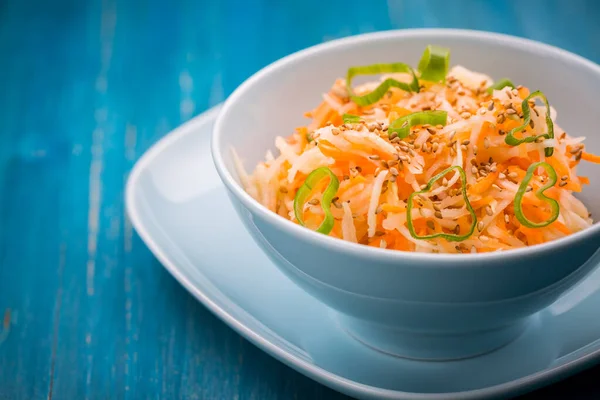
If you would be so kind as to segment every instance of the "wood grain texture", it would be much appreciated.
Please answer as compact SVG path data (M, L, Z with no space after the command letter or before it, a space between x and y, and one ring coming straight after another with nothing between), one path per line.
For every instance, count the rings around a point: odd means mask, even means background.
M134 233L123 209L124 183L136 159L158 139L185 120L222 101L240 82L263 66L293 51L337 37L377 30L414 27L459 27L503 32L548 42L600 62L600 6L592 0L464 1L286 1L266 0L244 1L14 0L0 1L0 399L340 399L345 397L305 378L258 350L214 317L169 276ZM572 398L599 398L598 367L526 398L561 396Z

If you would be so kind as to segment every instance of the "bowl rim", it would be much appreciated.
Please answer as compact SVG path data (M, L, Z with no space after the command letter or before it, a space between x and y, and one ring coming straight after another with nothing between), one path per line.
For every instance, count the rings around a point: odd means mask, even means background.
M226 166L220 151L224 120L232 107L249 89L272 73L279 69L301 61L308 57L337 48L351 47L364 42L386 40L420 38L436 38L441 36L485 42L493 42L510 47L518 47L540 54L548 54L578 64L595 72L600 80L600 66L581 56L554 46L529 39L498 33L477 30L434 28L390 30L356 35L334 40L309 47L286 56L264 67L252 75L236 88L224 103L216 119L211 136L211 154L217 171L222 181L232 194L248 209L279 229L315 246L325 247L333 251L342 251L352 256L363 257L376 257L383 261L420 261L435 267L435 262L444 263L452 262L456 267L469 268L479 267L480 262L502 259L506 261L517 258L534 256L547 251L567 248L576 242L587 239L600 232L600 223L594 223L591 227L562 238L541 244L504 251L472 254L436 253L422 253L378 248L350 242L310 230L280 216L267 208L250 196L234 178Z

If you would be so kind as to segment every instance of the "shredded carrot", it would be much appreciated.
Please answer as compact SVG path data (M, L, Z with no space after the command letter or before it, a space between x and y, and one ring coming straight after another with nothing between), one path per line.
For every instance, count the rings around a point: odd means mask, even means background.
M600 164L600 156L590 153L584 151L584 152L581 153L581 159L591 162Z
M337 79L315 108L303 114L311 120L306 126L298 127L285 143L276 142L282 153L276 156L269 153L265 162L258 165L252 174L241 173L247 192L275 213L296 223L295 194L304 184L311 171L325 166L340 182L330 209L334 220L329 236L341 239L345 237L364 245L394 250L454 253L483 253L534 245L572 234L591 225L591 219L568 218L570 212L582 215L581 204L571 195L590 183L590 177L577 175L576 166L583 160L600 165L600 156L584 151L583 143L573 140L555 124L555 130L562 133L553 142L554 152L552 156L545 155L544 144L534 142L511 146L505 143L505 134L523 124L521 101L531 95L528 88L520 86L515 90L507 88L488 94L486 90L474 89L470 70L464 70L449 74L460 83L447 85L421 81L418 94L391 87L376 103L357 104L346 90L344 78ZM538 197L538 190L546 184L549 174L542 168L538 169L525 188L520 188L530 166L539 161L546 161L554 170L558 181L543 193L560 204L559 218L547 226L532 228L530 224L521 225L513 200L518 190L524 190L520 210L533 222L547 221L551 214L547 199ZM445 126L417 125L390 136L389 124L401 117L417 112L433 110L448 112ZM314 183L310 199L303 209L304 225L311 230L319 226L324 217L320 196L329 182ZM515 137L531 137L546 133L546 126L535 119ZM446 169L456 165L466 172L466 184L449 173L434 182L429 180ZM355 94L368 94L380 81L355 86ZM470 212L460 193L464 187L474 214ZM410 197L413 209L410 229L406 214ZM448 239L467 234L469 240L458 244ZM359 116L359 121L344 123L343 114ZM415 236L430 236L419 242ZM413 197L415 190L424 192Z

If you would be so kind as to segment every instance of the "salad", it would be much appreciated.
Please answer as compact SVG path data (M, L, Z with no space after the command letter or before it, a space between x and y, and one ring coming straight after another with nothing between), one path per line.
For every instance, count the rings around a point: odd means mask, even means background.
M578 175L577 167L581 161L600 163L600 157L585 151L584 137L571 137L556 124L556 112L542 91L534 91L505 79L495 82L488 76L459 66L449 67L449 50L431 45L426 48L416 70L404 63L380 64L350 67L345 78L336 80L317 107L304 115L311 120L306 126L298 127L290 137L276 137L277 156L268 150L264 162L259 163L250 175L246 172L234 151L234 158L244 189L264 206L284 218L321 233L355 243L394 250L439 253L473 253L499 251L534 245L561 238L591 226L592 218L584 204L573 195L589 183L589 177ZM359 76L379 76L377 80L357 85L352 82Z

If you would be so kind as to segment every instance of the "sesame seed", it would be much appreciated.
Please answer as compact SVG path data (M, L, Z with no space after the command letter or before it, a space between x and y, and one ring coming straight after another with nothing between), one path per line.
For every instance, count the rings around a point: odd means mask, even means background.
M490 141L488 137L485 137L484 140L484 148L487 149L490 147Z
M448 180L444 177L442 180L442 185L444 186L448 186Z
M496 165L492 165L489 170L489 171L493 173L497 171L497 167Z
M400 138L396 136L397 137L395 137L389 141L392 143L398 143L402 140Z
M479 221L477 225L477 227L480 232L484 229L484 225L483 221Z
M348 180L351 178L347 175L343 175L343 180Z
M390 173L394 176L398 176L399 173L397 169L393 167L391 168L390 169Z
M342 207L342 205L339 201L335 200L337 201L333 201L332 203L334 206L335 207L339 209L343 208Z
M505 131L501 130L499 130L498 134L501 136L505 135L507 133Z
M504 114L499 114L497 117L497 123L501 124L502 123L505 121L505 117L506 118Z
M477 174L478 172L478 168L476 166L472 166L471 168L471 172L474 174Z
M567 185L569 183L565 181L563 181L559 183L559 187L563 187Z
M395 165L397 165L399 161L397 160L391 160L387 162L388 167L390 167L390 168Z
M518 173L514 172L510 172L508 175L507 173L507 177L511 179L515 179L519 177Z
M440 211L436 211L434 214L436 218L441 219L443 218L442 213Z
M488 105L488 110L491 111L494 109L494 103L495 102L491 101L489 107Z
M437 151L439 148L439 144L436 142L435 141L432 145L432 150L433 152L437 152Z
M407 162L405 161L408 161L408 157L404 155L400 155L398 156L399 160Z
M478 151L478 147L475 145L472 146L473 154L476 155L477 155Z
M466 112L463 112L459 115L464 119L469 119L471 117L471 113L464 111Z
M582 157L582 151L578 153L575 158L576 161L580 161Z
M425 184L421 185L420 188L421 190L425 190L427 187L427 185Z
M498 186L498 185L494 183L494 184L491 185L492 187L500 191L502 191L502 188Z
M544 141L545 139L546 138L542 136L538 136L535 140L536 143L540 143Z
M448 139L450 140L448 141L452 141L456 133L455 129L454 131L452 131L449 135Z
M528 192L530 192L534 189L530 186L528 186L525 191Z
M337 136L338 135L341 133L339 129L335 128L334 127L331 131L333 135Z
M396 138L398 136L397 132L394 132L389 135L389 139L392 140Z
M360 166L356 166L355 168L357 172L361 173L362 172L362 168Z
M568 177L569 176L565 175L561 177L561 180L564 181L568 179Z
M375 213L376 214L380 214L383 210L381 205L380 205L376 208Z
M282 186L282 187L279 188L279 190L280 192L286 194L284 193L288 193L288 189L287 188Z
M414 149L418 149L422 146L418 144L414 144L413 147Z
M468 149L466 145L462 145L460 146L461 150L462 150L466 152Z
M378 155L370 155L368 158L372 160L379 160L380 158L380 156Z
M312 200L308 201L308 204L313 205L318 205L320 203L318 199L310 199Z
M432 203L433 207L435 211L441 211L441 210L438 204L434 203Z
M454 141L448 142L447 146L452 148L457 142L455 139Z
M535 121L531 120L529 122L529 126L533 129L535 127L534 122Z
M381 162L381 166L386 169L389 168L389 165L387 161L383 160Z
M517 111L511 108L507 109L505 112L507 113L505 114L512 115L517 113Z
M493 215L493 211L491 207L492 206L487 205L485 208L486 213L488 216L492 216Z
M512 99L513 96L512 95L510 91L511 90L506 90L506 93L510 100L511 99Z
M507 225L510 221L510 216L509 218L508 214L504 214L504 220L506 224L507 222Z
M466 146L470 144L470 140L464 140L461 144Z
M571 155L572 154L575 154L580 151L580 150L579 146L576 147L570 150Z
M390 179L390 182L395 183L397 179L397 176L393 175Z
M432 230L436 229L435 228L435 225L432 220L427 220L426 224L427 224L428 227Z
M457 224L454 229L454 231L453 229L454 234L458 235L460 232L460 225Z
M499 173L499 179L505 179L506 177L507 176L503 173Z

